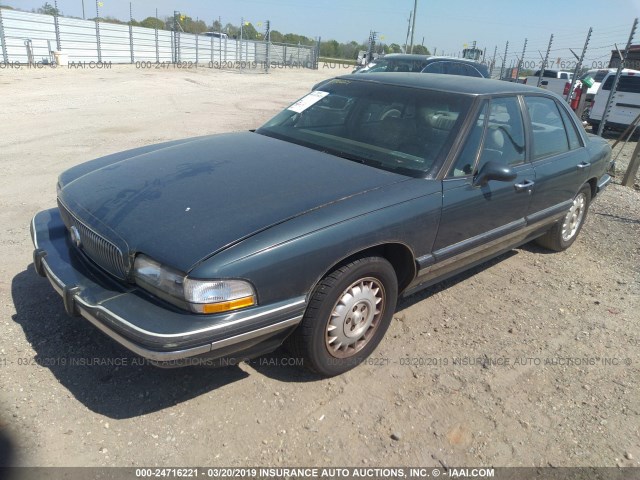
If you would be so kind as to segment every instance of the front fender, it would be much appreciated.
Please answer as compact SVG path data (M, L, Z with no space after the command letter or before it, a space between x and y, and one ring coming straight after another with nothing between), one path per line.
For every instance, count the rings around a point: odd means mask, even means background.
M337 205L325 211L321 209L272 228L204 261L188 274L193 278L242 278L251 282L256 288L260 305L283 299L307 295L318 281L339 262L354 254L375 246L391 243L404 245L410 250L415 258L430 252L434 242L441 213L442 195L439 189L430 187L428 194L424 195L333 222L328 221L334 216L339 217L344 208ZM370 198L370 205L376 201ZM433 186L437 182L428 182Z

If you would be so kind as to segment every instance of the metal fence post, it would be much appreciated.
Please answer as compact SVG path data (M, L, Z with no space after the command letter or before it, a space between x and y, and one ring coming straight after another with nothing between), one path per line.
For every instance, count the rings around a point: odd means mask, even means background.
M2 44L2 49L3 61L4 65L9 63L8 57L8 53L6 45L6 41L3 22L2 13L2 9L0 9L0 41Z
M98 0L96 0L96 21L95 19L96 28L97 50L98 62L102 62L101 48L100 35L99 14L99 5Z
M155 37L156 57L156 63L160 63L159 47L159 43L158 26L156 21L155 30ZM156 13L155 17L157 21L158 19L158 11L156 7Z
M545 70L547 65L554 36L555 35L551 34L546 54L543 60L543 62L539 71L537 83L536 87L540 87L544 73Z
M132 2L130 2L130 13L129 32L130 48L130 52L131 64L135 63L134 58L134 52L133 31L133 27L132 22L133 24L132 7Z
M178 63L180 60L180 33L178 27L182 28L179 23L180 12L174 10L173 33L172 38L173 44L173 48L172 57L173 63Z
M490 66L490 77L494 76L493 75L493 72L495 67L495 63L497 54L497 44L494 48L494 53ZM434 55L435 57L435 52Z
M266 64L265 68L267 73L269 73L270 63L270 22L268 19L266 22L266 33L265 37L266 43Z
M638 23L638 18L635 18L632 27L626 47L622 58L618 67L614 81L612 85L604 111L603 116L600 122L597 132L597 136L602 136L607 118L608 118L619 81L620 76L625 64L628 53L633 40Z
M522 64L523 63L526 50L527 42L528 40L525 38L522 54L521 59L519 59L516 71L515 82L516 83L520 82L519 81L519 76Z
M509 42L507 40L505 47L504 58L503 56L500 74L500 80L504 79L503 78L503 74L506 62L506 58L507 58Z
M242 47L243 31L244 19L242 16L241 20L240 31L240 37L239 42L240 40L239 49L239 57L238 59L238 54L236 54L236 60L242 61ZM236 47L238 47L238 44L236 44Z
M60 32L59 28L58 11L57 0L55 0L54 3L54 13L55 11L54 18L54 24L56 40L57 50L60 51L61 49Z
M574 73L570 87L566 97L567 102L570 102L570 99L577 80L578 73L582 67L582 65L588 46L592 32L592 28L590 26L587 36L582 52L580 57L578 58L572 50L571 51L578 60L578 62L575 68Z

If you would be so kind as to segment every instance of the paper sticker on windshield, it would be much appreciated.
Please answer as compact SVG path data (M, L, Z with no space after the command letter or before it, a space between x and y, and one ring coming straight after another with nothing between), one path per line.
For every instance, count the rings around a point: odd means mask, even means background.
M316 103L329 94L329 92L319 91L315 91L310 93L293 104L287 109L297 113L301 113Z

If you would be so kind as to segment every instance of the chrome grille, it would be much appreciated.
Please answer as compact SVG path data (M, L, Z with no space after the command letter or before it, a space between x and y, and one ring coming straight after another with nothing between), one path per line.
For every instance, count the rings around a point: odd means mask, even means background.
M62 203L58 202L59 208L68 229L75 227L78 231L81 241L80 249L94 262L103 269L121 279L126 279L128 270L126 266L124 257L121 250L111 242L98 234L75 217Z

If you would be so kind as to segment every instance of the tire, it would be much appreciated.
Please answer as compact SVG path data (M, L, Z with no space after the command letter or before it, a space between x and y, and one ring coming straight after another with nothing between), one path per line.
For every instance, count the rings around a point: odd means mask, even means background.
M591 189L589 185L584 185L574 198L573 205L564 217L558 222L545 234L537 239L536 242L543 247L555 251L563 251L570 247L576 239L581 230L587 215L591 196Z
M395 270L386 259L379 257L365 257L351 262L332 271L321 280L313 291L305 314L300 324L289 340L288 346L296 356L302 357L305 366L320 375L329 377L341 374L357 366L371 354L383 337L391 321L397 302L397 281Z

